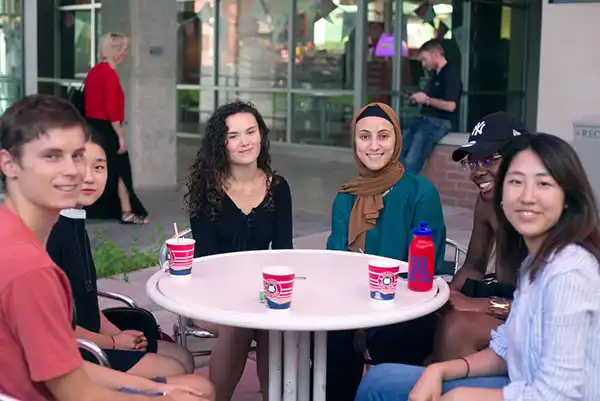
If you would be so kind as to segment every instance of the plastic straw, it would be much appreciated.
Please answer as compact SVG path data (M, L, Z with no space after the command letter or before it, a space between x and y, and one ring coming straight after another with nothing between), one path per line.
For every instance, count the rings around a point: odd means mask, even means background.
M173 223L173 224L175 236L177 241L178 244L179 242L179 235L178 228L176 222Z

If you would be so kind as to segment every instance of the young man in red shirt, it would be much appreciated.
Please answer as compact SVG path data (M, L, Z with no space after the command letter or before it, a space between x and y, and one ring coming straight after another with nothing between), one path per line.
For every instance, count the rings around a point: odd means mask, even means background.
M105 389L94 384L87 374L77 347L71 323L73 315L71 290L67 279L46 253L45 243L61 209L74 207L79 193L86 167L84 158L85 144L89 136L85 122L78 113L68 102L51 96L36 95L23 98L6 111L0 119L0 178L5 186L6 202L0 208L0 392L24 401L96 401L155 400L155 397L129 394ZM160 399L172 401L198 401L203 399L177 388Z

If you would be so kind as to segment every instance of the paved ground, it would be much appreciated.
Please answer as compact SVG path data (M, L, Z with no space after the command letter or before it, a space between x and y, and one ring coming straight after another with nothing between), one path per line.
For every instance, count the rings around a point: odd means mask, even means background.
M316 162L300 158L274 158L273 167L287 179L292 190L294 219L294 234L296 238L328 230L330 213L332 201L341 183L355 175L354 165L349 163L334 163ZM89 229L92 240L98 229L104 230L110 240L127 247L134 241L141 247L149 246L157 241L163 234L171 234L174 220L181 228L188 224L187 216L183 209L182 199L184 192L184 187L137 191L151 214L152 224L145 226L124 226L117 223L91 222ZM471 228L471 213L465 209L445 207L446 221L450 237L460 242L468 242Z
M294 235L297 248L312 249L323 249L328 234L330 207L337 188L345 180L352 177L354 173L354 165L341 163L316 163L298 158L274 159L274 166L289 182L293 193ZM181 227L185 226L187 219L181 205L182 189L171 188L161 190L139 191L140 196L151 213L154 224L143 227L123 226L116 223L91 223L89 231L92 236L100 227L104 230L110 240L123 246L129 246L133 238L139 247L151 247L164 232L171 233L173 220ZM152 311L165 331L170 333L175 319L174 315L153 304L145 294L145 282L156 268L152 268L130 274L127 283L120 278L107 278L99 281L99 289L118 292L131 296L143 307ZM466 246L469 240L473 214L468 210L452 207L443 207L449 237ZM260 401L257 384L254 361L249 361L243 378L236 392L234 401ZM193 341L189 347L196 349L210 349L211 340ZM205 365L207 361L198 359L197 363L200 373L207 374ZM103 308L112 304L102 301Z

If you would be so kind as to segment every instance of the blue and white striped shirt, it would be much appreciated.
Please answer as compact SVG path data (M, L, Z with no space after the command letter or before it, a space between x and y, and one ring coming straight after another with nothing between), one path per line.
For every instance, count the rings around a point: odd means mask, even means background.
M490 348L507 362L510 383L503 390L503 401L600 401L600 268L597 260L579 245L569 245L562 251L553 255L532 284L529 280L528 273L524 273L517 288L510 314L506 322L492 333Z

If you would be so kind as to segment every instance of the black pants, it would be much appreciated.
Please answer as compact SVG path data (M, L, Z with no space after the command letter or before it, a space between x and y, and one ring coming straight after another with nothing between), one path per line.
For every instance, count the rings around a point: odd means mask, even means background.
M433 350L434 334L438 319L436 314L432 314L413 321L381 327L367 339L367 348L374 364L387 363L400 363L414 365L422 365L424 360ZM328 332L327 354L327 374L326 399L337 401L353 401L362 377L364 365L364 357L355 351L353 341L355 330Z
M122 372L126 372L139 362L147 353L157 353L158 326L154 316L149 312L140 308L117 307L106 309L103 312L108 320L121 330L135 330L143 332L148 341L148 345L145 351L134 351L105 349L111 368ZM91 353L82 350L81 352L84 359L97 364L97 361Z
M121 330L135 330L143 332L148 342L147 351L153 353L157 353L158 325L156 319L149 311L141 308L119 307L104 309L103 312L107 319Z

